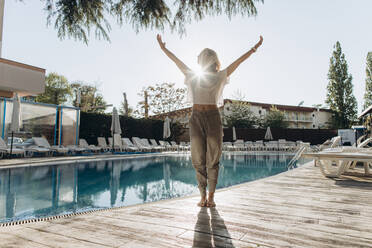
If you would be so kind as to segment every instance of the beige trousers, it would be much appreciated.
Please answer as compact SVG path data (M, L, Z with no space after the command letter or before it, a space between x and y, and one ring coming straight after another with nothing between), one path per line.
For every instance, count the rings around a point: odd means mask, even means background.
M222 150L222 124L220 115L218 110L197 111L193 110L189 123L190 130L191 152L192 164L196 171L196 176L201 196L206 196L206 188L208 184L209 193L215 191L218 178L219 166L219 162Z

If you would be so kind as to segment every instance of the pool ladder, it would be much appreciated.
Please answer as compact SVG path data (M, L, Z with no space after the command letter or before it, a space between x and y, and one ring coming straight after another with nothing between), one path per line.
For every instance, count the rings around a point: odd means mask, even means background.
M290 169L296 168L297 161L298 161L302 154L306 151L307 147L305 146L300 147L299 149L291 160L288 164L287 166L289 170Z

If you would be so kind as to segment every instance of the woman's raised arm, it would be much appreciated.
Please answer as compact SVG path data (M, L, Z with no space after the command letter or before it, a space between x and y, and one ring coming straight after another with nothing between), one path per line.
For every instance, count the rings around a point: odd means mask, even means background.
M158 42L160 46L163 51L177 66L184 74L187 74L190 70L186 65L171 52L165 47L165 42L163 42L161 37L158 33L157 38Z
M227 76L229 76L236 70L239 65L249 57L252 53L256 52L256 51L261 45L263 41L263 37L261 36L260 35L260 39L258 43L247 52L240 57L226 68L227 74Z

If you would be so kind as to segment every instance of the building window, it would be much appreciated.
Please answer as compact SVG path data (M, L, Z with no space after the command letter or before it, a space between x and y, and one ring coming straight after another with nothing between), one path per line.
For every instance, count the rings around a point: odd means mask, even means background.
M315 128L315 125L313 123L313 128Z
M262 111L260 110L258 112L261 116Z
M315 114L312 114L312 117L315 117Z
M226 107L226 110L229 111L229 107Z

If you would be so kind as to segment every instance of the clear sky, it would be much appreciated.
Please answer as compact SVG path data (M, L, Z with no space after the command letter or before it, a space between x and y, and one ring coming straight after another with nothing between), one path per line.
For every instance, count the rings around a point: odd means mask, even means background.
M168 48L190 67L195 67L198 53L205 47L213 48L218 54L223 68L252 47L262 34L265 39L262 47L238 68L231 77L229 85L225 87L224 98L231 97L239 89L249 101L278 104L296 105L303 101L305 106L324 103L326 97L327 75L330 57L335 43L339 40L353 77L354 91L360 113L363 102L365 83L365 68L367 52L372 50L372 29L371 0L318 0L308 1L280 0L265 0L265 4L258 4L258 17L247 17L235 16L230 22L226 16L212 17L187 25L187 34L183 37L167 31L161 33ZM183 87L183 75L172 62L161 52L156 40L157 30L142 31L136 34L129 24L121 27L112 22L111 43L103 40L97 40L92 35L88 47L80 41L68 40L59 40L53 26L46 27L46 14L43 10L43 2L35 0L27 1L5 0L3 44L3 57L9 59L44 68L49 72L56 72L65 76L71 81L79 80L97 85L107 102L119 107L122 97L122 92L127 92L130 107L135 107L140 98L136 95L142 87L164 82L174 82L179 87Z

